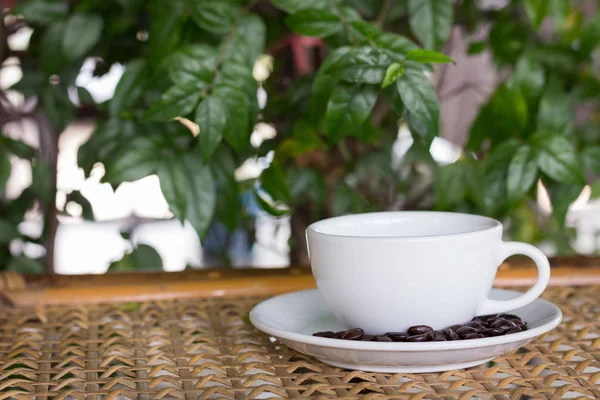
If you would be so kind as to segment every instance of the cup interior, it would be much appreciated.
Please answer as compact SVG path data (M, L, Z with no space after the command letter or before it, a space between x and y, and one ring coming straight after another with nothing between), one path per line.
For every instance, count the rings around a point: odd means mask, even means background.
M480 232L499 227L500 223L493 219L481 216L468 214L437 212L381 212L350 215L326 219L310 225L308 229L320 234L333 236L356 237L399 238L441 236L454 235Z

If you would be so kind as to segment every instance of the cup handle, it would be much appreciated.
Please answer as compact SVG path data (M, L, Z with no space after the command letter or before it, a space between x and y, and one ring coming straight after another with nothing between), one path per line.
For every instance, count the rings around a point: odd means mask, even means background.
M538 277L536 283L524 294L516 298L509 300L496 300L486 299L478 310L477 315L485 315L506 312L522 307L539 297L548 284L550 276L550 266L547 258L540 250L533 246L528 244L517 242L502 242L497 250L497 254L500 263L511 255L520 254L525 255L531 258L536 264L538 271Z

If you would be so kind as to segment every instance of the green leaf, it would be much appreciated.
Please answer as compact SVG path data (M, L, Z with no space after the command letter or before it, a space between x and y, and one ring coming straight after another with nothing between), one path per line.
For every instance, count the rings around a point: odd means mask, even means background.
M294 200L294 201L302 204L311 203L318 208L323 208L326 201L326 183L323 175L314 170L306 168L294 168L289 171L288 176L288 185L291 196Z
M277 217L288 215L291 211L288 206L283 205L279 202L274 202L266 197L265 193L261 191L255 191L254 193L257 203L262 210L271 215Z
M75 112L75 108L68 96L66 88L61 85L53 85L45 88L40 97L41 103L45 112L46 116L52 125L54 129L60 132L65 129L67 125L71 122L74 117Z
M422 42L424 47L431 49L440 49L446 42L451 32L453 17L453 2L450 0L409 0L408 4L409 8L409 23L412 31L418 39Z
M192 16L197 25L203 29L215 34L225 34L233 28L237 16L240 10L239 5L234 2L223 0L187 0L191 10Z
M540 101L537 117L537 129L541 131L545 131L563 135L570 135L574 129L574 119L573 121L574 112L573 105L567 93L561 87L557 81L551 81L546 87Z
M0 219L0 244L7 245L14 239L19 236L19 232L18 232L16 224L12 222L2 219Z
M78 165L88 176L96 161L101 161L110 165L111 157L137 134L136 127L133 121L123 121L116 119L108 119L110 120L98 124L90 139L80 147L77 153L78 159Z
M62 52L68 59L73 60L85 56L98 42L101 36L103 25L103 21L102 16L82 13L78 13L70 16L66 24L62 41Z
M481 41L477 42L473 42L469 44L467 51L468 55L476 55L482 53L486 48L486 43Z
M528 53L519 58L515 66L514 71L509 80L509 86L513 87L520 91L526 98L529 104L531 105L535 104L537 98L543 89L545 82L545 75L543 67L532 57Z
M95 102L91 94L86 88L82 87L77 87L77 94L80 106L81 105L93 105L96 103Z
M249 144L249 125L248 127L249 118L248 114L249 112L245 94L240 90L228 87L218 87L213 92L211 96L220 98L222 104L224 108L223 111L227 119L223 134L224 139L236 150L242 152Z
M242 65L232 62L228 62L222 66L218 75L215 81L216 87L225 86L240 90L245 94L248 107L249 127L254 127L259 110L257 95L257 83L253 78L251 69Z
M598 199L596 198L600 197L600 180L597 181L591 184L591 190L590 199Z
M327 59L327 63L319 70L321 74L329 74L343 81L351 82L377 84L381 84L387 68L393 61L387 53L380 49L368 47L362 47L360 48L351 48L346 51L344 47L332 56Z
M313 126L305 121L301 120L294 125L292 136L293 137L282 140L276 149L276 157L280 160L285 160L286 158L290 158L294 159L313 150L322 149L326 147Z
M68 64L68 61L62 51L61 46L63 40L66 24L62 21L52 24L44 33L40 45L40 60L44 71L47 77L48 76L59 73L64 66ZM44 79L44 83L47 84L47 79Z
M541 25L548 13L549 0L525 0L525 8L526 12L534 27L537 31L541 26Z
M371 85L361 84L356 85L338 84L333 90L332 94L327 106L326 115L326 124L328 137L331 143L334 143L356 130L368 117L377 99L377 87Z
M489 34L489 41L490 47L497 62L501 64L506 63L514 63L519 57L524 49L530 34L525 25L509 19L503 18L499 18L492 27Z
M18 140L12 139L2 135L0 135L0 147L6 151L13 154L18 157L24 159L31 159L35 154L36 150L24 143Z
M593 19L590 20L585 26L581 34L579 52L585 56L590 56L593 52L600 44L600 13L597 12Z
M186 46L172 55L169 60L169 75L171 79L178 86L193 85L199 81L210 82L213 76L213 71L216 65L216 53L215 49L209 46L200 44Z
M471 149L475 150L479 149L484 139L488 138L494 143L499 143L510 137L521 135L525 131L528 121L528 109L526 100L518 88L504 84L499 86L486 104L482 107L471 128L468 145Z
M422 63L446 63L450 62L455 64L455 61L451 58L441 53L432 50L423 49L411 50L406 55L406 59Z
M147 113L146 118L150 120L163 121L167 121L179 116L185 116L192 112L198 103L202 94L201 88L194 85L183 87L173 86L162 95L161 99L157 102L155 102Z
M174 215L181 221L188 220L200 236L204 235L212 219L215 208L216 196L214 182L210 169L203 165L201 158L194 154L186 153L169 159L160 163L157 173L162 191Z
M584 184L568 184L553 182L548 179L543 179L543 183L547 190L552 204L552 214L558 222L560 230L564 230L566 216L570 206L579 196L584 188Z
M177 49L181 39L181 33L182 29L181 18L185 11L185 5L184 1L178 0L170 0L168 8L164 6L165 4L163 0L150 1L149 8L152 19L152 23L149 35L148 43L149 51L148 57L152 62L157 62Z
M68 12L68 5L62 1L30 0L28 1L20 1L16 7L16 13L23 15L26 20L33 23L43 25L48 25L66 16Z
M369 207L367 201L360 192L344 183L340 183L336 187L333 193L332 200L332 212L334 216L361 213L369 211Z
M455 163L442 166L439 167L435 175L434 188L435 205L437 210L450 210L455 206L463 201L467 192L467 185L468 181L466 178L467 171L466 164L460 161Z
M521 145L516 139L509 139L493 149L485 165L483 185L483 197L484 205L488 213L494 213L503 206L507 199L507 181L508 167L514 155Z
M7 268L8 270L24 274L39 274L44 273L44 266L39 260L31 259L25 256L18 256L12 258L9 262Z
M221 45L219 51L226 55L224 59L227 62L235 62L251 70L259 56L263 53L266 39L266 28L261 18L254 14L249 14L241 17L236 30L232 34L231 42L224 41Z
M115 261L109 266L108 271L120 272L138 270L162 270L162 259L156 250L151 246L144 244L138 244L131 253L124 255L121 260ZM127 303L130 305L126 309L135 309L135 304L137 304L139 309L139 303Z
M596 175L600 175L600 146L591 146L585 147L582 151L583 162L586 171L589 171Z
M569 47L565 47L558 45L548 45L544 46L538 46L530 51L530 56L549 70L556 70L556 72L569 74L574 73L577 69L579 64L577 60L577 54Z
M338 16L331 11L327 10L313 9L303 9L289 16L285 19L286 23L290 28L293 31L298 34L308 36L314 36L324 38L333 34L341 30L343 26L340 21Z
M314 125L318 125L326 111L327 104L330 98L335 85L335 81L331 76L319 74L314 80L311 89L311 94L308 107L308 111L309 119Z
M11 164L9 156L4 151L0 150L0 195L3 197L6 186L8 180L11 173Z
M206 163L221 141L227 124L227 116L224 110L226 106L221 98L213 95L211 95L201 102L196 110L195 117L195 122L199 125L200 129L198 137L201 147L203 158Z
M553 21L553 26L555 31L560 31L564 29L566 21L570 13L570 0L548 0L549 6L549 11Z
M401 35L396 34L392 33L384 33L376 38L375 39L375 43L380 47L385 49L390 50L398 55L403 56L410 51L420 48L416 44L409 39Z
M571 184L585 184L585 180L580 158L574 149L572 144L566 137L556 134L541 132L531 137L530 142L534 149L539 153L538 164L541 170L553 179L560 182Z
M537 178L537 156L530 146L525 145L518 148L512 158L508 167L507 181L506 185L507 189L508 201L515 202L521 199L531 187Z
M135 102L140 96L144 88L146 77L144 73L146 66L146 61L142 59L137 59L132 61L128 64L115 89L113 97L110 101L108 108L110 116L114 116L119 112L134 104Z
M106 172L102 180L115 185L128 181L134 181L155 173L158 162L165 160L171 152L166 148L161 152L161 147L166 147L168 133L165 129L158 132L153 131L150 126L136 127L129 127L124 124L113 124L102 126L101 130L93 134L91 140L84 146L91 146L84 149L85 152L90 152L96 145L99 149L101 154L108 158L101 158L105 163ZM121 127L132 131L119 136L120 131L112 132L113 129L117 130Z
M398 63L392 63L386 71L384 79L382 83L382 88L385 88L393 84L404 72L404 66Z
M271 0L272 4L279 9L291 14L304 9L322 9L327 8L331 3L327 0L305 0L301 1L295 0Z
M152 247L148 245L144 244L138 244L130 255L133 259L136 265L140 266L140 269L151 270L162 270L162 260L158 252Z
M439 127L439 106L436 92L431 82L426 76L421 69L417 67L411 62L407 62L405 73L398 78L395 86L404 106L405 117L408 113L407 121L416 132L426 143L430 143L437 134Z
M276 202L282 202L288 204L291 202L291 198L285 174L282 168L276 165L272 164L260 174L261 188Z

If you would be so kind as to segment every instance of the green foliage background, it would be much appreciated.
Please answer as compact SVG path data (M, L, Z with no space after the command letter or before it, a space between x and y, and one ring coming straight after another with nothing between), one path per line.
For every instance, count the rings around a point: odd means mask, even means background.
M93 137L79 150L78 163L88 175L96 162L103 162L106 172L102 180L114 186L157 173L163 194L176 218L189 221L202 238L216 220L230 232L238 228L251 230L252 222L240 199L249 190L261 206L274 215L292 214L293 262L302 262L303 230L309 222L330 216L387 209L434 209L484 214L506 221L510 238L531 242L552 241L562 253L568 251L568 231L563 227L568 206L589 182L596 196L598 187L593 178L600 173L600 129L597 106L600 91L597 48L600 43L600 15L585 15L579 3L566 0L513 0L501 9L481 9L475 0L271 0L249 1L235 0L22 0L10 12L17 17L4 31L15 31L26 24L34 29L28 51L11 55L4 36L3 57L18 55L25 75L13 89L38 100L34 111L3 109L4 121L33 116L53 142L80 111L67 94L75 87L81 103L98 119ZM452 61L442 54L453 25L470 34L485 24L490 30L485 41L469 43L470 55L489 49L504 77L475 118L464 153L456 163L437 166L427 150L440 128L437 93L428 76L438 64ZM9 154L31 161L34 171L33 185L14 201L3 200L0 206L0 268L33 271L42 270L39 261L12 256L7 245L16 238L45 245L52 256L55 184L53 158L2 136L0 144L0 185L4 186L10 171ZM85 58L96 59L94 75L101 76L117 63L127 66L111 100L98 104L75 80ZM273 73L262 85L270 97L266 109L259 109L252 70L256 60L264 53L274 54ZM274 149L275 159L257 181L236 181L234 171L247 159L265 155ZM44 232L40 238L27 237L16 230L26 210L42 206L46 216ZM399 166L391 166L391 150L401 124L407 124L415 141ZM278 134L255 149L248 140L256 122L273 123ZM536 182L540 179L548 189L553 205L553 216L543 216L535 206ZM144 254L149 254L155 268L156 253L144 247L125 259L125 270L144 263ZM575 106L591 103L593 110L583 123L575 121ZM196 137L176 117L188 118L200 127ZM85 198L75 191L69 197L90 213ZM540 27L551 19L552 33L542 36Z

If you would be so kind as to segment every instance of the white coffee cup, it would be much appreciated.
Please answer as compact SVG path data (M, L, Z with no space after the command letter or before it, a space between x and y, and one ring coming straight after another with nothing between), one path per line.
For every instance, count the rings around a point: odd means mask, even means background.
M502 224L496 220L481 216L456 213L434 212L384 212L343 216L322 220L309 226L306 233L312 270L320 293L337 318L349 328L359 327L369 334L381 334L392 331L405 331L411 326L425 324L437 329L442 329L454 324L470 321L474 316L508 312L530 303L542 293L549 281L550 269L546 256L534 246L521 242L502 242ZM522 295L512 300L498 301L487 298L499 266L508 256L520 253L533 259L538 269L538 279L534 286Z

